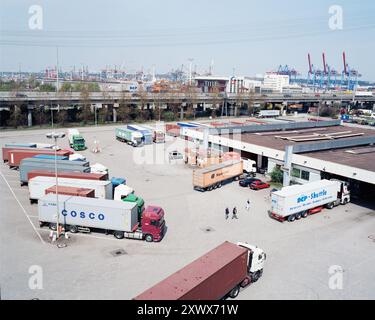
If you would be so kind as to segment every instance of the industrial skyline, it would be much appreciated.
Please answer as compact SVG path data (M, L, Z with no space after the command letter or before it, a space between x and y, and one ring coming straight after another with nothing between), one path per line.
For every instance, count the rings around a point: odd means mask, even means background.
M370 1L363 1L359 4L344 0L336 2L342 9L343 22L342 29L332 31L329 26L331 1L319 0L312 3L303 3L293 0L286 2L270 1L263 3L256 1L247 1L204 3L177 1L166 0L159 2L144 0L134 3L111 0L104 3L96 0L75 2L67 1L57 4L50 1L12 1L6 0L1 3L0 24L0 71L28 71L37 72L56 65L56 48L59 48L59 65L62 70L67 70L84 65L97 72L107 66L117 66L131 73L141 70L149 71L154 67L158 74L182 68L189 69L190 63L202 73L210 69L217 75L255 75L278 69L279 64L291 66L305 79L310 71L306 54L311 55L315 67L324 69L321 57L323 51L330 66L340 74L343 70L342 51L346 52L351 67L360 72L363 80L375 80L375 72L371 69L374 44L370 41L375 27L373 23L375 4ZM42 29L30 29L30 19L35 18L35 11L29 11L34 4L42 8ZM182 11L185 18L181 19Z

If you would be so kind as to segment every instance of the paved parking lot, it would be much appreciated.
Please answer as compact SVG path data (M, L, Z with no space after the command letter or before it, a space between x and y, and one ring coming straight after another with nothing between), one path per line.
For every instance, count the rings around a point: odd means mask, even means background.
M211 192L202 193L192 190L192 170L181 163L168 163L157 156L151 161L155 145L135 149L114 139L114 126L81 129L89 145L88 150L82 152L92 163L99 162L110 168L110 176L126 177L128 184L149 204L162 206L166 213L167 233L161 243L150 243L134 240L116 240L113 236L96 233L72 235L63 249L51 244L48 237L50 230L38 228L37 207L28 202L28 187L20 187L17 171L11 170L4 164L0 164L0 176L1 298L6 299L130 299L144 290L224 241L243 241L258 245L266 251L267 257L263 278L240 293L238 299L375 299L375 293L375 213L372 207L353 204L338 207L293 223L280 223L268 217L267 212L270 206L269 190L255 191L239 187L237 183L232 183ZM48 142L44 135L48 130L5 132L0 137L0 145L10 142ZM43 273L43 289L30 289L29 282L34 266L40 266ZM175 149L183 150L185 142L179 139L168 138L167 144L156 146L164 154ZM333 265L343 269L343 289L334 290L329 288L329 283L334 283ZM239 220L225 220L224 211L226 206L239 208ZM91 151L94 140L98 140L102 151L96 154ZM251 209L247 213L245 206L247 198L251 200ZM118 249L123 249L125 254L118 256L111 254ZM58 144L62 147L69 146L66 138Z

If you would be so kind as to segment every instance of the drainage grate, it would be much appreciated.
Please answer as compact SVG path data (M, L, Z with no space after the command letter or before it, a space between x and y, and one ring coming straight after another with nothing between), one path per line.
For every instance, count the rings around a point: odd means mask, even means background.
M215 229L209 226L205 227L201 229L203 232L208 233L215 231Z
M128 253L124 250L122 249L118 249L110 252L112 256L116 257L118 256L125 255Z

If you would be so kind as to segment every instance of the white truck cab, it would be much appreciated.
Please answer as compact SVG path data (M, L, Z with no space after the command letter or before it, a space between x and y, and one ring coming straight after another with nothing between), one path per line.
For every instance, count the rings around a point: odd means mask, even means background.
M120 201L124 198L125 198L129 195L134 192L134 189L126 185L121 184L116 187L115 186L114 193L114 200L119 201Z
M256 162L250 159L245 158L241 158L241 159L243 162L243 171L248 173L255 174L256 172Z
M260 248L256 246L251 245L245 242L238 242L237 245L244 248L248 250L248 272L251 278L251 282L255 282L262 276L263 272L263 270L266 258L266 253Z

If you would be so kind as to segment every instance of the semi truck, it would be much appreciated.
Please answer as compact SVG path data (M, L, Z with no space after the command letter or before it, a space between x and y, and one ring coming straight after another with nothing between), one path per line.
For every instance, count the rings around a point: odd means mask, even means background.
M251 283L256 282L262 275L266 257L265 251L255 246L240 242L236 244L226 241L170 276L155 285L134 298L136 300L219 300L229 297L235 299L238 295L241 288L245 288Z
M256 162L254 160L243 158L241 158L243 162L243 171L252 175L255 176L256 172Z
M27 184L29 179L27 174L32 171L39 170L51 171L55 172L55 160L45 159L26 158L21 161L19 168L20 178L20 182L21 186ZM89 162L75 161L57 160L57 172L66 172L89 173L90 171Z
M236 179L243 174L243 164L242 160L230 160L220 163L221 164L216 164L206 168L194 170L193 173L193 186L195 190L204 191L210 191L214 189L219 188L225 183Z
M45 190L45 194L56 194L56 192L60 195L65 195L78 196L83 197L94 198L95 194L95 189L83 188L74 187L58 186L55 185Z
M148 242L158 242L163 238L165 230L164 209L154 206L149 207L144 210L141 223L138 220L137 208L135 203L100 199L95 199L63 195L59 197L59 221L66 231L73 233L82 232L90 232L96 230L104 230L107 234L111 233L118 239L126 238L144 240ZM38 204L38 212L39 222L41 227L48 225L52 230L56 229L57 214L56 209L57 205L56 200L56 195L49 194L42 197Z
M81 134L80 133L78 129L68 129L68 138L70 147L74 149L75 151L84 150L86 149L85 140Z
M116 128L115 132L117 140L128 144L134 146L132 147L137 147L143 145L143 136L140 132L131 130L127 128Z
M346 183L335 180L322 180L300 185L294 185L285 187L280 190L271 193L271 209L269 212L270 216L275 219L282 222L286 220L290 222L304 218L305 218L309 215L320 212L325 207L329 209L341 204L344 205L350 202L350 192Z
M76 187L87 188L91 188L95 190L95 198L106 199L113 199L113 194L112 185L110 181L95 180L75 179L63 178L58 178L57 184L60 186ZM34 203L44 196L45 190L51 187L57 183L55 177L43 177L39 176L33 178L29 180L29 195L30 203Z
M48 150L50 151L45 150L41 151L36 149L32 150L31 149L29 150L10 150L8 153L8 164L10 168L17 168L20 166L21 160L25 159L26 158L30 158L34 156L42 154L51 155L55 155L55 151L53 150ZM72 153L68 150L58 150L56 153L57 156L68 156ZM41 159L36 159L39 160Z
M142 137L142 143L146 145L154 143L153 142L153 136L152 131L147 129L142 126L136 125L127 125L127 129L129 129L133 131L141 133Z

